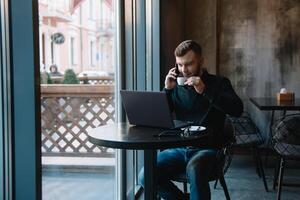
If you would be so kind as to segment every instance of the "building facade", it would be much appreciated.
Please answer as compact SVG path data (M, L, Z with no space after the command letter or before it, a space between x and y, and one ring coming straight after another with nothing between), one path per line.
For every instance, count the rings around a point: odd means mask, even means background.
M58 66L58 71L64 73L65 70L71 68L77 73L85 71L102 71L110 73L114 73L114 63L113 59L114 49L114 8L112 0L39 0L39 14L40 42L40 66L41 70L49 71L50 66L54 64Z

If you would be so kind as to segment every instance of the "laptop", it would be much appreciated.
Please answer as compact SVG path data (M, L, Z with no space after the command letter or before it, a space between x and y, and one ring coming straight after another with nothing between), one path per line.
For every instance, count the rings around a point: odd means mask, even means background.
M130 124L140 126L145 126L162 128L173 129L177 129L189 126L191 123L186 122L178 120L173 120L171 111L168 103L167 96L165 92L139 91L133 91L121 90L120 93L124 108L128 118Z

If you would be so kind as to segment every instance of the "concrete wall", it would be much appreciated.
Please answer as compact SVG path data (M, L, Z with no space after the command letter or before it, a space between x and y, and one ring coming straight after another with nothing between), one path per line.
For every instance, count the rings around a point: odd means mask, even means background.
M217 17L216 12L216 0L162 0L160 5L161 9L161 55L162 75L165 76L169 69L174 66L175 60L173 52L177 45L184 40L188 39L192 39L198 42L202 45L205 59L204 66L212 73L216 73L216 20Z
M256 96L260 97L269 96L275 96L275 94L281 87L285 87L296 92L296 96L299 97L300 81L299 77L300 73L300 55L298 51L300 46L300 1L287 0L245 0L241 1L237 0L223 0L221 5L222 9L221 18L222 23L221 28L220 59L220 73L230 77L235 86L244 97L249 96Z
M201 43L204 49L204 55L206 60L205 65L212 73L217 72L230 78L235 89L245 102L246 109L250 110L262 132L266 135L269 118L268 113L259 111L248 103L248 97L265 97L274 96L283 87L295 92L296 97L300 97L300 54L299 50L300 46L300 0L200 0L187 0L183 2L184 10L180 6L174 9L179 9L184 21L183 26L181 18L177 24L176 19L168 21L169 25L160 28L165 29L165 33L170 33L173 26L178 30L182 24L183 35L183 39L193 39ZM161 15L164 16L164 12L170 13L169 7L175 8L172 4L163 4L169 0L163 0ZM173 44L168 46L176 47L178 41L168 41ZM163 47L166 44L164 40L160 42Z
M170 69L175 66L175 62L174 51L176 47L184 38L184 13L185 11L184 0L162 0L160 6L161 19L160 24L160 38L161 50L160 48L161 56L161 61L160 59L161 67L161 86L164 87L164 81L165 77Z
M192 39L200 43L203 49L204 63L204 67L206 67L210 73L216 73L217 68L216 70L217 41L217 3L216 5L217 0L185 0L185 8L184 23L185 21L184 33L185 39Z
M267 125L269 121L269 116L263 113L247 102L248 97L274 97L281 87L285 87L289 90L296 92L296 97L300 97L300 54L299 50L300 46L300 1L294 0L222 0L220 5L221 9L220 18L221 25L220 32L220 55L219 53L220 65L219 72L223 75L229 77L238 93L244 100L246 105L246 109L250 110L256 122L266 136L267 133Z

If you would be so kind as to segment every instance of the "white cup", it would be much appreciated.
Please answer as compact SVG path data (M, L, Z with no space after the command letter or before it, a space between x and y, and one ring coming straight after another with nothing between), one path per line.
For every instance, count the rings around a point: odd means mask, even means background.
M186 83L187 78L185 77L177 77L177 81L178 85L182 85L180 86L184 85L185 81Z

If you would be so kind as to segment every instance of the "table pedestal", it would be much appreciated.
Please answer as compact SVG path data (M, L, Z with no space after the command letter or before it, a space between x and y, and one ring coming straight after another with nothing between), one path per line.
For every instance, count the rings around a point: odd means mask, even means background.
M156 193L157 182L156 178L157 176L155 171L156 167L157 159L157 150L153 150L149 149L151 150L144 150L144 177L145 183L144 194L145 200L152 200L156 199L157 191Z

